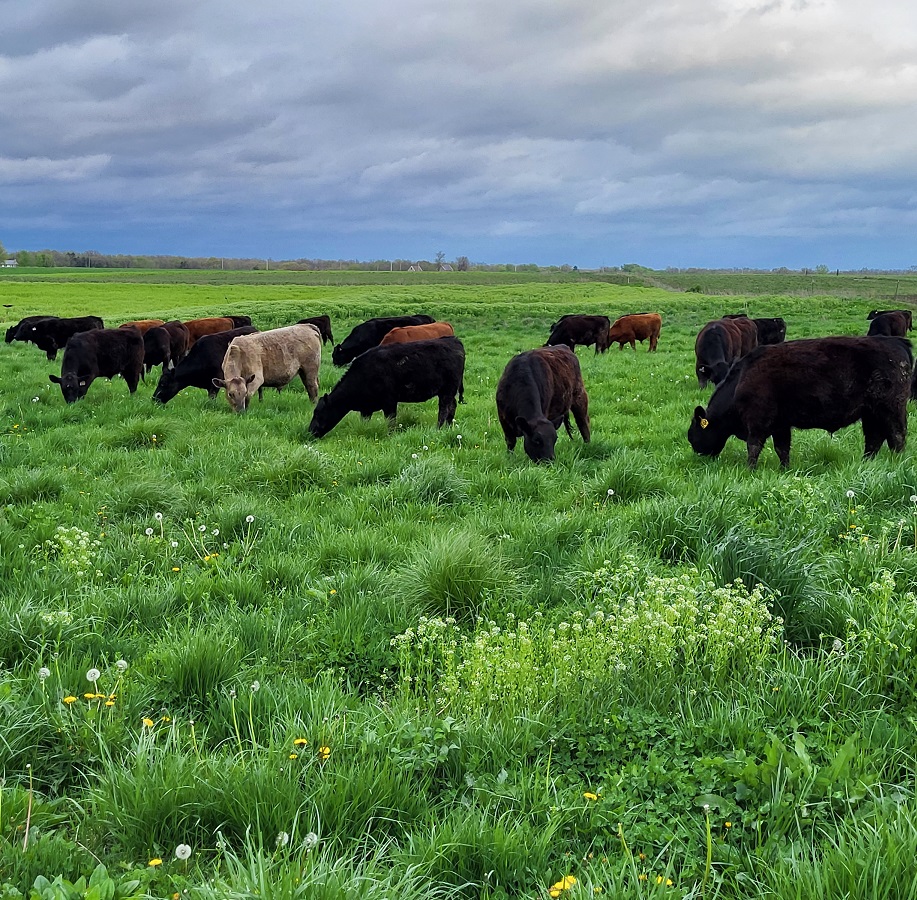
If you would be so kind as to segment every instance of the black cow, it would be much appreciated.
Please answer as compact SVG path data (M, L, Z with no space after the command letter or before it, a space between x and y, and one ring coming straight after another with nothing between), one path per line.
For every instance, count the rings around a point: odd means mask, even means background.
M692 447L699 454L717 457L732 434L747 442L748 464L753 469L768 437L772 437L782 467L788 466L792 428L816 428L834 432L857 421L862 421L866 457L874 456L885 441L893 452L904 448L907 430L906 406L911 386L913 356L910 342L902 338L872 337L832 337L794 341L760 347L733 365L724 381L716 388L706 409L697 406L687 435Z
M235 337L256 333L257 329L251 326L243 326L238 328L201 336L174 369L165 369L153 394L153 400L165 404L187 387L196 387L207 391L210 399L214 399L220 391L213 383L213 378L223 378L222 363L229 345Z
M164 370L173 368L182 359L187 355L191 343L190 334L184 323L178 320L172 320L145 332L143 336L145 351L144 364L147 373L156 365L162 365Z
M54 319L58 317L46 315L37 315L23 318L16 324L7 329L5 337L5 343L11 343L16 340L21 341L29 341L28 330L30 326L38 322Z
M246 315L228 315L224 317L232 320L234 328L238 328L252 325L251 317Z
M910 313L905 311L888 311L879 313L872 318L867 332L868 336L906 336L909 329Z
M785 340L787 327L784 319L780 317L756 318L749 320L754 324L757 335L757 345L774 344L781 343ZM747 313L727 314L721 318L728 319L748 319Z
M96 316L66 318L52 317L31 323L22 334L17 334L17 339L32 342L40 349L45 351L48 359L56 360L58 350L64 348L71 337L78 333L104 328L103 320Z
M563 316L552 325L552 330L545 346L566 345L573 351L577 345L595 345L596 354L605 352L610 345L609 334L611 323L608 316L598 315L589 315L569 314Z
M350 333L341 344L335 346L332 355L332 361L335 366L343 366L348 364L360 354L378 345L391 328L412 325L429 324L435 321L433 317L421 314L390 317L383 317L370 319L354 327Z
M437 427L452 423L456 408L456 394L462 403L465 354L462 342L453 336L436 339L373 347L359 355L331 392L319 398L309 428L312 435L322 437L334 428L349 411L358 411L365 419L380 409L393 425L399 402L425 402L434 397L439 398Z
M59 384L66 402L71 403L85 396L92 382L99 377L111 378L121 374L127 383L131 394L135 392L143 371L144 351L143 335L135 328L116 328L112 329L95 329L74 334L67 343L63 356L61 376L49 375L50 382Z
M529 458L537 462L553 460L558 427L563 423L569 436L573 437L568 414L572 412L585 443L590 441L591 425L588 413L588 397L583 384L579 362L572 350L561 344L556 347L535 349L518 354L507 365L498 384L496 395L498 417L505 436L508 452L514 450L518 437L522 436L524 449Z
M299 320L298 324L311 324L317 327L321 336L323 344L328 343L334 344L333 334L331 328L331 320L329 315L319 315L317 316L309 317Z
M868 313L867 318L868 320L872 320L879 316L891 313L902 313L906 318L908 331L912 330L912 310L898 310L873 310Z
M740 328L752 325L748 319L730 318L721 318L707 323L698 334L695 345L696 363L696 374L699 387L704 388L710 381L717 385L724 379L732 363L743 355L743 334ZM738 324L744 322L743 327Z

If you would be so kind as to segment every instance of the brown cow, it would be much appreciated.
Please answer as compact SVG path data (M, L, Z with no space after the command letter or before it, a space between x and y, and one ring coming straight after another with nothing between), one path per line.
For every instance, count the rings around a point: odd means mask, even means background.
M649 351L656 351L661 327L661 316L656 313L626 315L619 317L610 328L608 343L618 342L621 351L625 343L630 343L632 349L636 349L634 342L649 339Z
M190 346L194 344L198 338L206 334L212 334L233 329L240 326L236 325L232 317L211 317L185 321L184 324L189 331L190 339Z
M699 387L703 388L710 381L717 385L722 381L733 362L743 357L758 345L757 328L752 320L747 318L724 318L708 322L698 334L695 347L696 357L696 371Z
M142 334L144 334L152 328L164 325L164 320L158 319L146 319L127 322L119 326L121 328L135 327L139 329Z
M454 335L454 330L449 322L435 322L430 324L396 327L387 332L379 346L387 346L392 344L407 343L422 340L430 340Z

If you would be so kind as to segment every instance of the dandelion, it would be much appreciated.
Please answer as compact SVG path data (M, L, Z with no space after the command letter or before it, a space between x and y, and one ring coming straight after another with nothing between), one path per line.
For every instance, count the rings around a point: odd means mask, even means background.
M214 537L219 535L220 534L219 529L215 528L212 530L212 534Z
M282 830L277 836L276 840L276 844L278 848L288 846L290 839L290 834Z
M70 695L63 698L62 702L69 705L77 701L77 697Z
M172 567L172 571L174 572L178 572L180 571L180 567Z
M128 666L127 661L122 658L117 661L115 665L119 672L123 674L127 670Z
M615 492L611 487L607 491L607 496L609 497L614 496Z
M730 828L731 828L733 823L730 821L726 821L724 824L725 828L729 829Z
M592 792L587 792L582 793L584 798L590 801L596 801L599 799L598 795Z
M149 527L145 529L145 534L149 537L153 535L155 530L151 527Z
M293 740L293 746L300 746L298 747L304 746L308 744L308 740L303 737L299 737Z
M207 531L206 525L201 525L198 529L200 533L203 533ZM185 845L180 845L183 846Z
M178 541L173 540L172 542L171 540L171 546L173 549L178 547L179 545Z
M161 717L161 721L167 723L171 722L171 717L167 715L164 715Z
M555 883L549 890L549 895L553 898L559 897L562 892L571 888L577 883L577 879L571 875L567 875L560 881Z
M288 755L288 759L293 760L299 759L298 758L298 754L294 752L295 753L291 753Z
M35 403L39 402L39 397L37 396L32 398L31 402Z
M334 595L337 593L336 589L332 589L328 592L332 595Z
M41 667L38 672L39 680L43 683L51 674L50 670L46 667Z
M427 445L423 445L422 449L424 450L422 451L428 451L428 449L429 449Z
M142 722L143 726L150 728L154 727L154 721L147 717L143 717Z
M910 502L917 504L917 494L912 494L910 497Z
M853 499L855 495L855 493L852 489L848 489L846 493L846 497L849 499Z
M97 682L101 675L100 671L96 668L90 668L86 673L86 679L94 684Z
M161 522L163 518L163 514L161 512L157 512L153 515L156 520Z
M250 688L253 693L259 691L261 686L259 681L255 680L251 684Z
M96 694L93 692L87 692L83 694L84 698L84 699L91 700L96 698Z
M148 862L148 867L157 867L162 865L162 859L157 857L152 859Z
M303 846L306 851L309 851L317 845L319 838L315 832L308 832L303 839Z
M411 458L416 460L418 458L418 454L416 453L412 453L411 456Z
M104 705L109 708L114 706L115 705L115 701L110 699L106 701Z
M247 515L245 520L247 524L250 524L254 522L254 516L252 515Z
M330 747L322 745L318 748L318 752L319 758L321 762L325 762L331 755L331 751Z
M186 844L179 844L175 850L175 857L180 860L185 861L190 858L192 851L190 846Z

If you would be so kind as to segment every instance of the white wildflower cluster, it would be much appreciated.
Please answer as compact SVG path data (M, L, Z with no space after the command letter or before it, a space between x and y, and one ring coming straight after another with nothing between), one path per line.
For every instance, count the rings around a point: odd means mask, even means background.
M48 558L55 559L66 572L80 579L91 576L100 577L103 573L96 568L96 558L101 545L100 541L92 538L90 534L76 526L57 526L54 535L44 542L43 549Z
M771 614L762 588L748 591L740 581L719 588L693 568L669 577L645 576L629 558L620 567L603 569L594 583L596 597L603 599L605 608L574 612L567 621L551 624L538 615L528 622L509 617L505 625L487 621L470 638L451 633L452 647L438 659L443 669L433 688L438 701L476 709L541 705L564 693L602 689L624 677L709 685L738 674L745 676L763 665L782 644L783 622ZM422 644L413 629L393 641L401 656L416 655ZM402 662L402 672L418 662Z
M398 656L401 688L409 692L423 694L440 679L454 671L455 656L461 634L454 618L429 617L421 616L415 628L410 628L390 640Z

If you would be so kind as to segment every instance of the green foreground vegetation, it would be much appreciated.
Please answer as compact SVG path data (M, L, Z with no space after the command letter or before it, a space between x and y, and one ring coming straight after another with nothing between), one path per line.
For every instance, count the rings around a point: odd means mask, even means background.
M595 282L490 284L189 284L0 281L7 323L34 313L100 314L109 322L247 312L262 330L329 312L338 341L367 316L423 311L452 322L467 348L466 397L452 429L435 429L435 403L400 407L397 428L351 414L321 442L307 435L312 407L298 381L239 416L191 388L164 407L152 403L153 376L131 397L122 380L96 382L85 399L68 407L47 375L60 369L30 344L0 345L0 897L97 898L584 897L917 897L917 802L915 798L917 596L917 434L904 454L864 462L858 425L839 433L796 432L788 472L768 446L755 473L746 469L744 444L732 440L717 461L694 456L685 437L692 409L710 396L694 380L693 341L701 324L727 311L787 318L789 337L865 333L870 299L829 296L725 298ZM512 354L544 343L550 324L564 312L650 312L664 316L658 353L579 350L592 416L593 442L559 436L556 463L539 467L505 449L493 400L498 377ZM325 392L339 379L326 346L320 381Z

